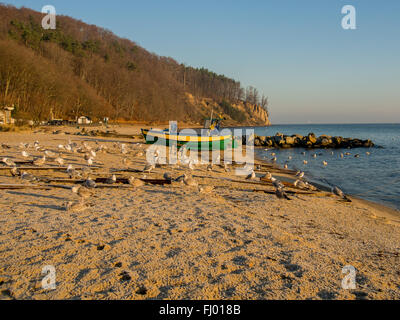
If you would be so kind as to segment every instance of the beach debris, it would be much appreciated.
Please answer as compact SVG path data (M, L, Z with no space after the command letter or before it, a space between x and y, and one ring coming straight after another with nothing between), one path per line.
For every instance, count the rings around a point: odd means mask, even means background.
M49 150L47 150L43 153L45 153L45 155L52 158L56 156L57 155L53 152Z
M333 194L347 201L347 202L351 202L351 200L345 195L343 191L336 186L332 187L332 190L331 190Z

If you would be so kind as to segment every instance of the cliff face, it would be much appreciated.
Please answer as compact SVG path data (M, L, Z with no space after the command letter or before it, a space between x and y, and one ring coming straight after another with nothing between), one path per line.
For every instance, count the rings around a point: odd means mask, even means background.
M201 126L203 123L204 119L209 119L213 111L214 117L221 115L224 117L224 126L235 125L242 125L240 126L253 125L267 126L271 125L267 111L259 105L255 105L241 101L232 104L224 101L219 102L212 99L202 98L199 99L188 93L186 93L186 102L188 106L192 111L192 115Z

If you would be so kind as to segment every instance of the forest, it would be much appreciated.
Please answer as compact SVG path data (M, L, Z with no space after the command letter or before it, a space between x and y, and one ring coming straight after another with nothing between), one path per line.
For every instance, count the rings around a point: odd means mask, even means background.
M198 99L204 98L211 99L221 106L221 110L236 122L245 122L247 118L242 111L232 110L231 105L238 103L257 105L267 110L269 100L254 87L243 88L240 82L215 73L205 68L194 68L180 63L169 57L163 57L149 52L132 41L118 37L108 30L65 16L57 16L57 26L55 30L44 30L40 24L44 14L25 8L18 9L12 6L0 4L0 107L15 106L14 117L20 119L49 120L50 109L56 118L73 119L83 114L98 120L107 117L116 120L153 121L172 119L183 121L200 121L204 116L195 105L187 100L187 93Z

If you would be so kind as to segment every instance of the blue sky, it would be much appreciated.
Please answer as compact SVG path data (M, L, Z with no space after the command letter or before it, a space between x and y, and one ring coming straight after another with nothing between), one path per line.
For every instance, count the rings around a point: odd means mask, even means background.
M42 6L50 4L55 6L58 14L68 15L108 29L120 36L131 39L151 52L172 57L180 62L197 67L203 66L241 81L244 86L253 85L270 98L270 110L273 123L313 123L400 122L400 1L394 0L350 0L346 1L334 0L242 0L157 0L123 0L105 1L49 0L45 1L31 0L3 1L18 7L23 6L40 11ZM354 5L357 15L357 30L345 30L341 28L342 7L348 4Z

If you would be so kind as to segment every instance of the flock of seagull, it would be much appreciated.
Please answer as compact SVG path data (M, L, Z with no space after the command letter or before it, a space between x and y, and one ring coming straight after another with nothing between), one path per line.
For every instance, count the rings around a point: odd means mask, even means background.
M86 208L85 201L93 196L93 191L97 186L96 181L92 179L92 169L93 165L101 164L97 159L99 153L106 152L114 153L123 156L122 163L128 169L133 163L127 156L132 155L135 150L123 143L114 143L112 152L106 146L94 141L97 146L93 147L86 142L79 144L70 140L64 145L57 145L58 152L49 150L36 141L32 144L28 143L20 143L19 146L22 158L28 161L37 167L42 167L46 164L52 163L61 167L65 166L67 161L64 154L76 154L81 156L82 160L86 162L86 166L81 167L80 170L75 169L72 164L67 164L66 173L70 179L78 179L83 181L81 185L77 185L71 188L72 193L78 196L81 200L77 203L69 202L65 205L67 210L78 210ZM142 171L143 175L142 179L137 178L130 176L128 180L129 184L135 188L139 188L145 185L146 174L150 173L156 168L166 163L166 158L161 158L161 150L149 148L150 155L146 154L147 159L151 159ZM246 180L264 179L271 182L275 189L275 195L280 199L291 200L285 190L285 185L269 172L258 178L254 170L246 165L244 169L249 171ZM214 187L205 185L200 186L194 178L186 173L174 179L167 171L164 175L164 179L190 187L197 187L199 192L203 192L210 193ZM5 165L9 167L12 175L28 182L41 182L41 178L25 171L20 171L17 165L12 159L6 157L1 160ZM199 163L197 159L187 156L188 150L184 147L177 151L177 162L172 167L186 166L192 172ZM305 173L299 170L296 175L297 180L294 182L294 186L299 189L316 191L315 187L304 180ZM219 154L212 162L207 165L207 171L213 171L213 166L215 165L221 168L226 172L231 172L229 164L221 160ZM341 198L348 200L345 194L337 187L333 187L331 192ZM104 183L111 185L117 183L117 176L114 174L104 180ZM9 145L1 144L0 151L13 148ZM136 158L143 156L145 152L139 151L135 153ZM271 153L273 162L277 161L276 153ZM40 156L34 156L29 152L34 152ZM256 168L261 172L261 165ZM326 165L328 164L325 160L322 164ZM288 160L293 159L289 155ZM344 158L344 153L340 155ZM288 167L287 162L284 167ZM308 162L304 160L305 165Z

